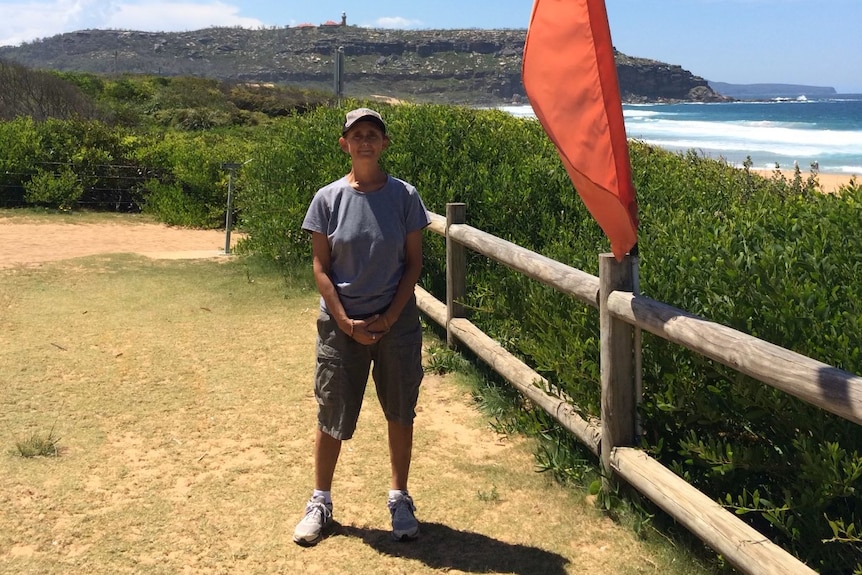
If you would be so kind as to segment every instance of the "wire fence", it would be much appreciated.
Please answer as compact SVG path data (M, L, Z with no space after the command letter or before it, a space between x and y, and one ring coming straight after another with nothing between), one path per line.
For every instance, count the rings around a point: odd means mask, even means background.
M143 198L146 194L147 183L157 179L162 180L167 176L162 169L137 165L113 164L94 164L82 165L71 162L34 162L27 170L6 170L0 173L0 208L12 208L33 205L27 198L27 185L34 177L44 174L52 174L56 176L64 172L71 172L75 177L74 183L82 188L84 192L73 202L77 208L85 209L124 212L141 212Z

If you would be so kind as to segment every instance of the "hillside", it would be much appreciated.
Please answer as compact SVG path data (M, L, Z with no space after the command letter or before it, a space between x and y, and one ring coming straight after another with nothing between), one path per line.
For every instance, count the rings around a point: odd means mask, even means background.
M287 84L316 89L333 90L334 55L339 47L344 51L345 75L344 95L362 97L376 94L422 102L497 104L523 101L524 93L521 77L522 52L527 30L387 30L335 25L253 30L238 28L211 28L197 31L172 33L105 30L87 30L59 35L14 47L0 47L0 57L34 68L105 73L137 73L200 76L240 82ZM616 53L622 97L627 102L666 101L721 101L704 79L674 65Z

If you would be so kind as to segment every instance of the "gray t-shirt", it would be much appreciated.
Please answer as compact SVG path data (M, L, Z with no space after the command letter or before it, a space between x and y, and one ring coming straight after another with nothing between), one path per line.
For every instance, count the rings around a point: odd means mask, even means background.
M348 317L361 318L385 310L392 301L404 269L406 237L408 233L422 229L431 222L417 190L408 183L390 176L382 188L370 193L359 192L350 186L346 176L318 190L312 200L302 224L302 229L327 235L331 251L330 275ZM321 297L321 308L326 308Z

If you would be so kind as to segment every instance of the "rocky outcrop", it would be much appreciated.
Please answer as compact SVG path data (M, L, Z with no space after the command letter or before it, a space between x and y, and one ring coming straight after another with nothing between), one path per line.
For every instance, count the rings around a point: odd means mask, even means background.
M0 47L0 58L15 61L34 68L105 73L145 73L161 75L193 75L245 82L270 82L301 85L310 88L332 91L335 54L339 49L344 53L345 95L363 97L374 93L418 101L485 105L524 101L524 91L521 79L522 54L526 30L384 30L335 25L251 30L236 28L214 28L192 32L164 33L106 30L89 30L64 34L14 47ZM682 101L720 101L723 97L715 93L705 80L677 66L616 53L622 98L629 102Z
M620 89L624 101L632 103L678 101L714 102L727 101L731 99L716 93L709 85L708 81L689 72L679 66L646 59L629 57L619 52L615 52Z

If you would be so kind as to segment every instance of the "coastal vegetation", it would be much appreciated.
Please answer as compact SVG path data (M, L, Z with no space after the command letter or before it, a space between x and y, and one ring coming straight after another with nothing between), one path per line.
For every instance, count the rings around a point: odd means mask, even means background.
M345 110L365 102L347 101L339 106L308 91L275 112L258 103L241 108L219 82L196 79L111 78L74 74L64 76L93 100L102 117L35 120L21 115L0 124L0 197L5 207L32 205L53 209L143 210L170 224L216 228L224 224L228 184L224 162L249 162L236 172L233 221L248 235L238 249L276 261L287 274L308 266L309 246L300 224L309 200L319 186L346 172L348 161L335 140ZM820 194L816 178L766 177L693 152L674 154L632 140L630 150L639 210L640 290L648 296L846 370L862 374L862 284L858 283L862 238L852 233L862 221L862 187L854 181L834 194ZM862 573L862 439L857 426L645 333L643 345L643 449L823 574ZM457 106L407 104L384 107L393 142L384 159L386 170L416 184L431 212L444 213L446 202L465 202L470 225L595 275L599 253L608 251L607 241L576 195L553 147L537 122L513 117L501 111ZM598 313L487 260L468 260L470 320L536 369L592 416L599 413ZM547 417L524 402L489 374L481 398L502 431L531 433L542 441L537 464L563 481L589 486L599 474L590 455ZM429 236L422 286L443 299L445 254L441 240ZM659 512L637 501L646 521L663 522ZM616 494L604 494L601 500L612 507Z

